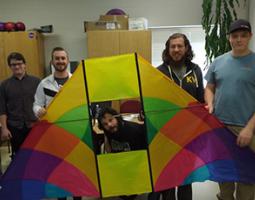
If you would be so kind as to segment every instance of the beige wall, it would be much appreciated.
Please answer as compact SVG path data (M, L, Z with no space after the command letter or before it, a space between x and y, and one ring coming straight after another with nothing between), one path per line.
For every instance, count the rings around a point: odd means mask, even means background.
M63 46L69 51L71 60L79 60L87 57L86 48L86 35L83 28L83 20L96 20L100 14L104 14L109 10L113 8L122 8L131 17L146 17L149 22L149 26L184 25L196 25L201 24L202 10L202 0L121 0L0 0L0 21L16 21L20 20L26 23L28 29L39 27L43 25L53 24L54 28L54 34L45 34L45 47L46 63L48 63L50 58L49 53L54 46ZM239 8L239 13L243 18L247 18L248 13L246 8Z

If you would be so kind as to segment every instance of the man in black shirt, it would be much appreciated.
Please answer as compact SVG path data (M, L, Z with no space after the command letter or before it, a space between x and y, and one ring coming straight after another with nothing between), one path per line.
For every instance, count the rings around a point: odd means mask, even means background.
M106 152L120 152L133 150L137 150L146 149L147 144L145 128L144 125L136 123L123 120L122 117L113 109L108 107L103 109L102 109L100 113L98 118L99 128L103 130L105 134L105 147Z
M7 60L9 67L12 72L12 76L1 83L0 90L0 122L2 126L2 130L1 137L2 140L10 139L11 141L12 151L13 155L17 152L27 136L33 124L37 119L34 114L32 109L33 105L35 91L40 81L40 79L36 77L26 74L26 62L24 57L21 53L13 52L8 56Z
M105 135L105 152L110 153L114 153L128 151L147 149L147 143L145 127L144 125L133 122L123 120L120 114L112 108L107 107L103 108L99 114L98 119L99 128L103 130ZM121 199L126 200L134 200L137 195L131 195L127 196L120 196Z

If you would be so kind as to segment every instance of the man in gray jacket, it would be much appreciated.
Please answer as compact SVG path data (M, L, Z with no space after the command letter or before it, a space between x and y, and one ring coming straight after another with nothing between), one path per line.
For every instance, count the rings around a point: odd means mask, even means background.
M52 50L52 55L51 53L52 58L51 63L53 65L54 69L55 70L53 74L48 76L41 81L38 87L35 95L35 99L33 107L33 110L36 116L39 118L45 115L47 106L50 104L54 97L59 91L66 82L71 76L71 75L67 70L68 65L69 63L69 59L67 51L61 47L57 47ZM81 197L73 197L74 200L81 200ZM59 198L59 200L66 200L66 198Z
M53 65L54 69L54 73L48 76L41 81L37 88L35 96L35 100L33 106L33 110L35 114L38 118L42 117L46 112L46 108L50 103L54 97L59 91L64 84L71 76L71 74L67 71L68 63L69 65L69 60L68 53L61 47L57 47L52 50L52 55L51 53L52 58L51 63Z

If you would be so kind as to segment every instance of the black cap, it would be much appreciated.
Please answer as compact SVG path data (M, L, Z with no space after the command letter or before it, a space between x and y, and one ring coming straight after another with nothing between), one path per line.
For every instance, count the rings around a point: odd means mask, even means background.
M229 30L229 33L232 33L238 30L246 30L250 32L251 32L251 27L250 23L246 20L242 19L239 19L231 23Z

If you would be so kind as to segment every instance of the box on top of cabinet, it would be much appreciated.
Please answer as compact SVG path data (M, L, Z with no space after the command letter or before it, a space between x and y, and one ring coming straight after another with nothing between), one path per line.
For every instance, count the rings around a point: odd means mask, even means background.
M129 19L128 15L100 15L99 21L116 21L118 24L118 29L121 30L128 30L128 17Z

